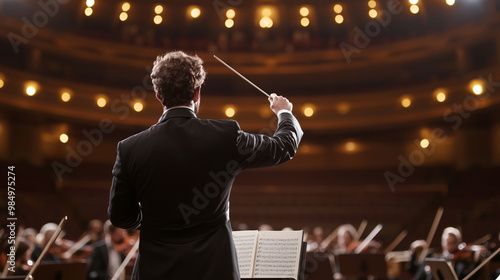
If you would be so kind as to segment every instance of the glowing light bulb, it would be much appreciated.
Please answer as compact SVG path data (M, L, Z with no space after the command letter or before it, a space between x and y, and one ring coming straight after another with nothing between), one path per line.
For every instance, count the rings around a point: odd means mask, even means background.
M333 10L334 8L334 12L338 14L342 12L343 8L342 5L338 4L335 4Z
M301 16L305 17L309 15L309 9L307 7L304 7L300 8L299 12Z
M401 105L405 108L407 108L411 106L411 99L409 98L403 98L401 101Z
M236 112L234 108L232 107L227 107L225 110L225 115L228 117L232 117L234 116Z
M194 18L198 18L201 14L201 10L198 8L193 8L190 13L191 17Z
M420 142L420 146L423 148L427 148L428 147L430 143L429 140L424 138L424 140L423 138Z
M232 9L228 9L226 12L226 17L229 19L231 19L235 17L235 11Z
M67 134L63 133L61 134L60 134L59 138L60 142L65 143L67 143L69 140L69 136Z
M232 28L234 25L234 20L231 19L227 19L225 22L225 26L228 28Z
M133 106L134 110L137 112L141 112L144 108L144 106L142 102L138 101L134 103Z

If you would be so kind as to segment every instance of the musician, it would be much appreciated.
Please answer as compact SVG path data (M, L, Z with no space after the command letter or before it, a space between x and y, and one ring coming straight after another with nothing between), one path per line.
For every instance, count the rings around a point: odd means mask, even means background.
M128 236L126 229L117 228L112 225L110 221L106 221L104 225L104 230L105 236L104 240L99 241L93 244L93 248L92 253L89 258L89 264L87 276L87 280L109 280L115 273L125 258L125 251L120 250L126 241Z
M58 225L54 223L45 223L42 227L36 237L36 242L34 248L32 252L31 257L34 262L38 259L49 241L58 228ZM61 252L62 253L68 248L61 246L61 238L66 234L63 230L58 237L45 256L42 262L49 261L64 261L60 256Z
M481 255L481 250L475 251L470 251L466 252L464 244L462 242L462 236L459 230L452 227L448 227L443 230L442 238L443 258L451 261L456 274L459 279L461 279L467 275L478 265L482 258Z
M305 240L307 243L307 252L316 252L321 251L320 245L324 239L324 232L322 227L321 226L317 226L312 229L312 234L308 228L304 229L304 236Z
M443 230L441 238L441 252L428 252L426 257L437 258L441 258L450 262L458 278L461 279L470 273L481 261L481 251L475 252L466 252L463 250L462 235L458 229L453 227L448 227ZM432 275L430 270L426 268L426 263L418 264L411 262L407 269L411 272L415 271L415 279L431 279ZM414 255L420 251L418 250L414 250ZM412 255L412 260L416 260L416 257ZM418 265L418 269L414 268ZM421 246L427 246L426 244Z
M92 244L102 240L104 235L103 223L101 220L97 219L92 219L94 220L89 221L88 227L86 232L85 234L89 235L90 239L89 243Z
M243 132L235 120L202 120L197 117L201 96L201 88L206 75L201 58L176 51L157 56L151 75L156 97L163 105L163 113L158 123L146 130L118 143L116 161L112 172L114 176L111 187L108 214L112 223L120 228L140 228L140 247L132 279L208 279L231 280L240 279L229 219L229 198L232 185L237 173L244 169L276 165L290 160L295 153L303 134L298 122L291 112L293 105L285 98L272 93L269 98L271 110L278 116L278 125L273 137Z
M37 232L34 228L27 228L22 231L22 236L34 249L34 247L36 243L36 237L38 233Z
M410 248L410 259L406 265L405 268L408 272L410 275L414 276L418 274L419 276L416 277L416 279L423 279L427 278L426 273L424 273L424 267L422 267L421 266L422 265L419 261L421 254L427 254L427 256L430 256L429 253L423 250L429 246L425 240L416 240L411 243ZM422 268L419 270L420 267Z
M340 226L338 230L338 247L336 251L338 253L350 253L354 251L360 243L354 240L356 236L356 229L350 224L346 224L341 226Z

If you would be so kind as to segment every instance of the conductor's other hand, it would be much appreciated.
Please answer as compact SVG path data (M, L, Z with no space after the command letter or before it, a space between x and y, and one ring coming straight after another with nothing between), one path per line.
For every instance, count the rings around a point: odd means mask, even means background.
M279 111L285 109L285 110L289 110L291 112L293 108L293 104L292 103L288 101L288 99L280 95L281 96L279 96L274 93L271 93L269 97L270 107L273 112L277 115Z

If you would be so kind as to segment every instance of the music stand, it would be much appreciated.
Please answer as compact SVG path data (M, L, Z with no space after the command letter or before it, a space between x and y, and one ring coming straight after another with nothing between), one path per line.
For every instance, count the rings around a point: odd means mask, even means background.
M324 253L316 252L309 252L306 254L305 271L305 275L304 279L309 280L316 280L333 279L334 275L333 276L333 271L330 263L330 259L328 258L328 254Z
M387 278L387 264L385 258L385 254L381 253L377 253L373 254L341 254L337 255L339 271L343 276L348 277L362 277L373 276L377 278Z
M52 262L44 261L39 267L33 276L34 280L85 280L87 272L87 262Z
M450 263L445 260L441 259L433 258L427 258L426 257L425 262L431 269L433 275L433 279L442 280L458 280L458 278L453 268Z

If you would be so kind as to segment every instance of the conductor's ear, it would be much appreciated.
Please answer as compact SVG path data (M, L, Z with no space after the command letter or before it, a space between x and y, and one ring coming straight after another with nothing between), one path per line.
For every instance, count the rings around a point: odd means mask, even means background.
M200 96L201 86L199 87L198 88L195 93L193 100L195 103L200 99Z
M155 96L158 101L161 101L159 102L163 104L163 102L162 98L157 94L159 93L155 93Z

